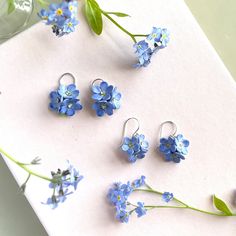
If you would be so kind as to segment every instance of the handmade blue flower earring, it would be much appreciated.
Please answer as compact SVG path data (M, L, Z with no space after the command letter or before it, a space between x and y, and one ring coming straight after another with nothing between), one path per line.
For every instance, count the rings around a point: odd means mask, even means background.
M185 159L185 155L187 155L188 151L189 143L190 145L189 141L184 138L182 134L180 134L176 135L177 129L177 127L175 123L171 121L165 121L160 125L159 138L159 146L158 148L160 152L164 155L164 159L167 161L172 161L176 163L179 163L180 161ZM166 124L170 124L172 127L173 131L171 135L169 137L165 138L162 137L162 132L163 126Z
M138 134L137 132L139 131L140 125L138 119L134 117L127 119L125 123L124 124L123 132L123 136L122 140L121 149L126 153L128 157L128 161L132 163L136 162L137 159L141 159L145 157L146 153L148 152L149 144L147 140L145 140L145 136L142 134ZM131 120L135 120L137 123L137 128L130 138L125 136L127 123Z
M101 117L105 115L106 114L110 116L113 114L113 111L120 108L120 104L121 94L122 93L118 92L117 88L109 84L101 79L95 79L92 83L91 89L92 93L92 98L94 101L92 107L96 112L97 116ZM99 80L100 82L101 83L97 84L96 84Z
M76 89L75 81L75 77L70 73L65 73L59 77L59 87L56 91L52 91L49 96L50 98L49 108L53 111L58 113L59 114L68 116L72 116L76 113L75 112L82 109L82 104L81 106L80 101L78 98L79 94L79 90ZM69 77L72 79L72 83L71 83L67 85L63 83L62 84L62 79L66 78L64 77Z

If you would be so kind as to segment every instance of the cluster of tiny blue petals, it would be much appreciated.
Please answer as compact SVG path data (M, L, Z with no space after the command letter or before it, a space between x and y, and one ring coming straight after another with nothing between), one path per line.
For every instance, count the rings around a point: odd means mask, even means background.
M62 84L58 87L60 88L56 91L52 91L50 94L50 102L49 107L51 110L63 115L69 116L73 116L77 110L81 110L82 108L82 104L81 106L80 101L78 98L79 94L79 90L77 90L75 85L74 84L66 85L62 85Z
M164 192L162 195L162 199L166 202L169 203L167 202L171 201L174 197L173 193L168 192Z
M136 162L137 159L141 159L144 158L146 153L148 152L149 144L147 140L145 140L145 136L142 134L136 134L132 136L132 138L125 137L122 144L121 148L128 156L128 161L132 163Z
M124 223L128 223L130 215L131 215L134 210L136 212L138 217L142 217L141 216L146 214L146 210L143 203L139 202L138 201L137 206L133 211L128 209L128 206L130 206L130 204L128 201L129 196L131 195L134 190L144 185L145 185L145 176L141 176L140 178L133 181L131 185L130 181L125 184L119 183L114 183L112 187L112 188L109 189L107 196L109 201L114 207L116 211L116 219L121 222Z
M52 27L53 33L55 33L59 37L70 33L75 31L75 27L78 23L77 17L78 7L78 2L75 0L66 0L59 3L53 3L49 5L49 9L48 10L42 9L38 14L41 19L44 20L47 25L51 25Z
M77 188L78 183L83 179L83 176L79 174L79 171L73 166L68 162L68 167L67 169L62 171L59 169L55 172L51 172L52 177L52 181L50 183L48 188L53 189L53 193L51 197L48 198L46 204L50 206L53 210L54 209L59 205L57 204L62 203L67 199L68 195L72 194Z
M188 151L189 144L190 144L188 140L184 139L183 135L181 134L180 134L176 136L175 137L171 136L167 138L161 138L160 141L159 151L164 154L164 157L166 161L172 161L176 163L179 163L180 161L185 159L185 155L187 155Z
M110 116L113 114L113 111L120 108L120 104L121 94L122 93L118 92L117 88L110 85L107 82L103 81L99 84L101 85L93 85L92 88L92 98L94 101L92 107L96 112L97 116L101 117L105 115L106 114Z
M145 67L149 65L151 61L151 59L154 53L155 53L160 49L162 49L166 47L170 39L168 30L164 28L159 28L153 27L152 33L148 35L145 40L142 40L134 44L135 52L137 54L138 58L138 63L133 66L137 68L144 67Z

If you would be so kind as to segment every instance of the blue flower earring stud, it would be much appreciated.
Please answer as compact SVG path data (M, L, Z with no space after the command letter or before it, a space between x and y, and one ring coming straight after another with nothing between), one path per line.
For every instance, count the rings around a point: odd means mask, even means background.
M92 98L94 101L92 108L96 111L96 115L100 117L104 116L106 114L110 116L113 114L113 111L120 108L120 104L121 94L122 93L118 92L117 88L109 84L101 79L95 79L92 83L91 89L92 93ZM100 81L99 85L97 82L99 82Z
M185 160L185 156L187 155L190 142L184 138L182 134L180 134L176 135L177 129L177 127L175 123L171 121L165 121L160 125L159 140L160 138L158 150L159 148L159 150L164 156L165 161L172 161L176 163L178 163L182 160ZM162 130L164 125L167 125L165 124L169 124L172 126L173 130L172 134L168 137L166 138L162 137Z
M123 138L121 146L121 149L126 153L128 157L128 161L132 163L136 162L137 159L141 159L145 157L146 153L148 152L149 144L147 140L145 140L145 136L142 134L138 134L137 132L139 131L140 125L138 119L134 117L127 119L126 122L124 124L123 134ZM127 123L132 120L133 120L137 122L137 128L130 138L125 136Z
M79 94L79 90L76 89L75 81L75 77L70 73L65 73L59 77L59 87L56 91L52 91L49 96L50 98L49 109L59 114L68 116L72 116L76 113L75 112L82 109L82 104L81 106L80 101L78 98ZM67 85L63 83L62 84L62 80L66 78L64 77L70 77L71 80L72 78L72 83L71 83Z

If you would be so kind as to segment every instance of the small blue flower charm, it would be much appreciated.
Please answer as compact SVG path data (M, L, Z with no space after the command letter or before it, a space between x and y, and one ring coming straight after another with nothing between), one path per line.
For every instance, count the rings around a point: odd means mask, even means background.
M92 96L91 96L94 101L92 107L96 112L97 116L101 117L105 115L106 114L110 116L113 115L113 111L120 108L120 104L121 94L122 93L118 92L117 88L100 79L97 79L93 81L92 86ZM99 85L95 85L94 83L99 80L101 80L101 82Z
M148 141L146 140L144 135L142 134L138 134L137 132L139 129L139 122L137 118L132 117L127 120L126 121L124 124L124 134L125 132L126 126L128 121L133 120L134 120L138 123L138 127L134 133L131 138L127 137L123 137L121 148L127 155L128 156L128 160L131 164L132 163L136 162L137 159L143 159L148 151L149 145Z
M185 155L189 154L188 153L188 149L190 142L184 138L182 134L175 135L175 134L177 130L176 126L173 122L169 121L168 121L161 123L161 129L164 124L169 123L173 125L175 130L173 134L167 138L161 138L160 140L159 151L164 155L164 159L167 161L172 161L176 163L180 163L181 160L185 160Z
M58 113L62 115L70 116L74 115L76 111L78 111L82 109L82 104L81 106L80 101L78 98L79 94L79 90L77 90L75 84L73 83L74 84L65 85L60 83L59 87L56 91L52 91L50 94L50 101L49 106L50 110L51 110ZM73 80L75 83L75 79L73 75L69 73L65 73L60 77L59 82L65 75L70 76Z
M144 158L146 153L148 152L149 144L147 140L145 140L145 136L142 134L136 134L131 137L132 138L126 137L124 138L123 143L121 147L122 150L126 153L128 157L128 161L132 163L136 162L137 159L141 159Z

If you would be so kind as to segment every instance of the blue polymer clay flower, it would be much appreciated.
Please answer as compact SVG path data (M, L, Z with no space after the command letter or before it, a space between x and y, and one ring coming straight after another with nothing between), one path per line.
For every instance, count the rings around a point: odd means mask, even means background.
M112 90L111 97L111 102L113 106L114 109L119 109L120 107L120 103L121 95L120 91L119 93L116 87Z
M130 137L132 138L125 137L121 148L123 148L121 149L129 155L132 155L138 151L139 151L140 147L139 141L137 137L136 136Z
M70 99L65 99L62 103L59 111L60 113L68 116L73 116L77 110L81 110L82 109L82 105L80 104L79 99L73 98L68 98Z
M96 112L97 116L99 116L100 117L105 115L106 114L110 116L113 114L113 111L120 108L121 93L119 92L118 92L117 88L110 85L107 82L103 81L98 85L93 85L91 91L92 89L92 98L94 101L92 107Z
M189 141L185 139L184 138L182 134L180 134L176 136L174 140L176 148L176 150L180 153L184 155L186 155L188 152Z
M176 136L171 136L167 138L161 138L160 140L159 151L164 154L164 159L167 161L172 161L176 163L180 163L181 160L185 160L185 156L188 152L189 141L185 139L184 138L182 134L180 134Z
M144 158L146 153L147 153L149 145L143 134L139 135L140 134L136 134L131 137L132 138L125 137L123 141L123 143L121 147L122 150L127 153L128 157L128 161L132 163L136 162L137 159L141 159Z
M102 102L97 102L93 103L92 107L96 112L97 116L101 117L105 115L106 114L110 116L113 114L113 106L110 102L100 101Z
M59 111L61 104L62 99L60 95L57 91L52 91L49 96L50 98L49 108L54 111L59 112Z
M172 161L176 163L180 163L181 160L185 160L185 157L181 154L177 152L170 152L172 153L165 154L164 158L165 158L166 161Z
M75 84L66 85L62 84L59 86L58 93L64 98L77 98L79 95L79 90L77 90Z
M160 140L160 144L159 148L160 152L164 153L165 154L172 153L170 152L175 152L176 150L176 146L174 137L171 137L171 136L167 138L161 138Z
M102 81L98 87L98 85L94 85L92 86L92 90L93 94L92 95L92 99L96 100L97 101L102 101L100 100L106 101L111 99L113 87L114 86L108 85L108 83L104 81Z

